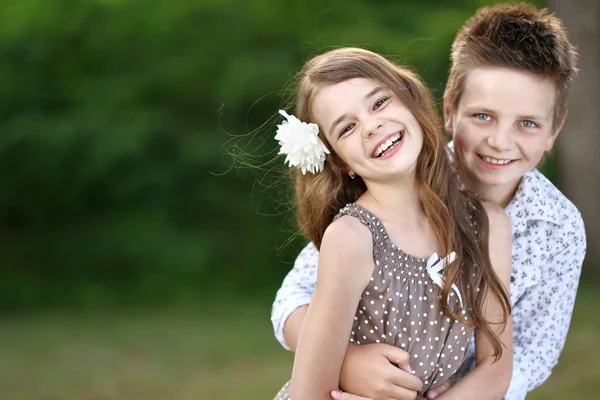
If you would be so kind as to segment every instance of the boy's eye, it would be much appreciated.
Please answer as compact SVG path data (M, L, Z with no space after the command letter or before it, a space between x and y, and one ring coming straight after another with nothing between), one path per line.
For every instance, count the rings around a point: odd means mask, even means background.
M379 100L375 103L373 109L375 110L382 106L389 98L386 97Z
M340 134L340 138L342 136L349 131L356 125L353 124L351 124L343 128Z
M478 113L474 115L476 119L482 120L483 121L487 121L491 119L491 118L488 114L482 113Z
M524 120L522 123L523 127L528 128L533 128L537 127L537 124L535 122L528 120Z

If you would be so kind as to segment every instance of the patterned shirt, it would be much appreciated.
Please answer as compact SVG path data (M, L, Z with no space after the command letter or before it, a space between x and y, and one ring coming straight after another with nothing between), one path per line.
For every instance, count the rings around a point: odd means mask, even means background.
M577 208L545 177L535 168L523 177L512 200L505 209L511 221L512 231L512 267L510 293L512 306L514 346L513 373L509 389L505 398L511 400L524 399L528 392L539 386L550 376L552 368L556 365L565 341L570 322L583 261L586 250L586 239L583 221ZM318 260L318 249L310 242L301 252L276 295L271 316L276 338L286 349L290 349L283 336L284 323L290 314L299 307L308 304L315 289ZM475 366L475 349L472 343L468 356L457 375L459 379Z

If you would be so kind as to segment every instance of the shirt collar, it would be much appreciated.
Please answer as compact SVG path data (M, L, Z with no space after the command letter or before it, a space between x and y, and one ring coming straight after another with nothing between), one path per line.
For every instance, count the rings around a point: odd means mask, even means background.
M513 232L519 231L522 232L526 230L529 221L535 221L540 220L559 225L560 221L559 209L561 202L557 195L557 191L553 184L540 172L536 168L525 174L518 186L513 198L505 209L511 221Z
M522 232L526 230L529 221L544 220L559 225L560 217L558 211L560 200L557 195L556 187L542 174L537 169L533 169L524 175L518 186L514 196L505 209L511 221L512 228L513 232L519 231ZM450 149L451 161L455 162L453 141L449 141L448 148Z

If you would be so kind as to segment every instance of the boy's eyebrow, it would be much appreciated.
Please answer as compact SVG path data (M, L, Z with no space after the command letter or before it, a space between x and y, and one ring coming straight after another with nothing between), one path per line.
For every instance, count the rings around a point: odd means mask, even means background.
M348 114L343 114L334 121L331 126L328 132L328 135L331 136L335 127L341 122L348 117ZM367 100L375 95L381 91L386 90L382 87L378 86L365 95L364 100Z
M465 107L465 111L468 113L474 112L481 113L493 114L497 114L498 113L494 110L490 109L486 107L482 107L475 105L471 105L473 106L469 106ZM540 115L530 114L519 114L519 118L522 119L528 119L546 121L544 120L548 119Z
M476 105L470 105L465 107L465 111L468 113L475 113L475 112L479 113L496 114L494 110L484 107Z
M529 115L520 115L520 118L522 119L531 120L535 120L544 121L548 118L544 118L544 117L531 114Z

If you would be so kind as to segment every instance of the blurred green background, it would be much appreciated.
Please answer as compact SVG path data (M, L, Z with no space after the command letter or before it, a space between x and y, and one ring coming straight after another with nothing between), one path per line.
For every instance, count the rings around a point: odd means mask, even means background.
M273 295L305 242L295 235L294 217L286 210L287 187L256 181L257 171L237 167L228 153L241 136L260 130L264 143L246 149L270 159L274 145L268 122L282 103L282 88L307 58L326 49L346 45L363 46L412 64L441 99L447 72L450 45L458 28L478 7L494 2L469 0L453 1L308 1L287 3L270 0L24 0L0 2L0 375L0 399L50 400L85 399L270 399L290 375L292 358L274 339L269 318ZM594 398L600 365L592 351L600 323L595 315L600 297L591 290L600 279L585 271L565 352L548 383L530 397L536 399ZM552 158L543 168L552 179L557 175ZM269 176L281 171L282 161Z

